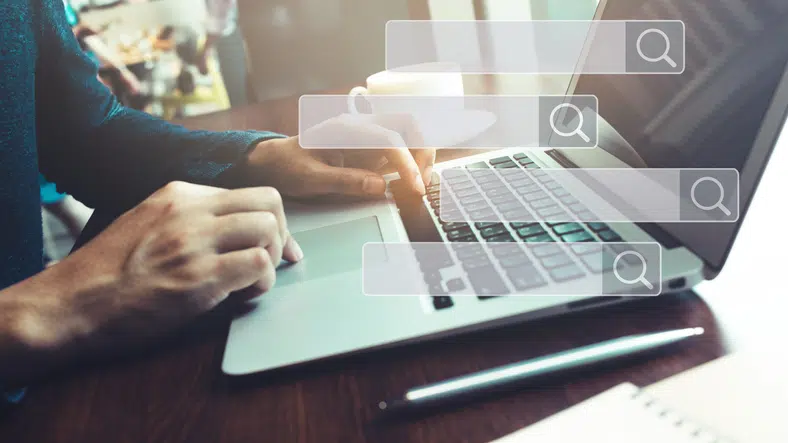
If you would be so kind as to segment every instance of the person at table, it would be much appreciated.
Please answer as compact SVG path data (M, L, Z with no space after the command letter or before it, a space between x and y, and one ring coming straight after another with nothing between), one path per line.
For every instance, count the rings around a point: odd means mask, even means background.
M215 49L220 70L232 108L250 103L247 96L247 73L245 44L237 24L238 9L236 0L197 0L205 2L207 12L205 25L206 39L199 55L197 64L198 68L203 75L208 74L208 57L211 51Z
M378 172L354 166L378 165L384 155L416 193L424 193L434 161L435 150L409 150L399 143L397 149L345 151L303 150L297 139L268 132L222 132L192 131L120 105L107 88L97 80L97 67L81 50L67 22L61 0L0 2L0 35L4 35L0 72L0 204L4 209L0 243L0 398L18 399L11 388L103 350L132 348L169 332L229 298L260 295L275 283L275 269L283 260L299 261L303 254L289 233L281 197L324 199L333 195L379 198L385 194L385 180ZM85 246L53 266L44 270L38 168L48 179L90 207L123 215ZM349 128L380 146L381 140L396 141L399 133L375 124Z

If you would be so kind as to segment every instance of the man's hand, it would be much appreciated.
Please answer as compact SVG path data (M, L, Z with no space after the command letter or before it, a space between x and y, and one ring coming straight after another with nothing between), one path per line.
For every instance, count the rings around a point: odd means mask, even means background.
M234 292L244 290L244 295L256 296L270 289L275 283L275 269L283 259L293 262L301 259L303 254L289 233L279 193L272 188L254 188L227 190L184 183L171 183L122 216L98 237L64 260L35 277L33 289L27 289L31 306L40 306L16 322L18 331L34 349L56 349L76 342L87 343L100 348L123 345L165 333L197 315L213 308Z
M298 137L268 140L259 144L249 155L250 176L245 179L261 182L276 188L285 196L301 198L319 197L330 195L365 196L369 197L384 195L386 183L378 171L386 163L392 163L403 179L416 193L425 194L425 186L429 184L435 159L435 149L408 149L408 146L422 146L423 142L411 119L391 116L387 119L379 118L367 124L351 124L340 118L330 120L313 130L318 130L328 138L338 134L345 140L354 140L354 146L359 146L359 141L368 140L369 146L382 147L378 149L305 149L300 146Z

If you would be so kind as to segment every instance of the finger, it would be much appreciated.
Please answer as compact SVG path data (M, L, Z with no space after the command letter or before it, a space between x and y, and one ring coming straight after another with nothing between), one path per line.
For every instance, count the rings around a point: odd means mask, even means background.
M329 194L336 194L356 196L380 196L385 194L386 184L382 176L371 171L359 169L335 167L316 162L312 169L312 172L309 179L311 182L309 187L316 190L318 194L324 195Z
M304 254L300 246L292 236L293 235L288 235L288 238L285 243L282 255L282 258L290 262L294 263L299 261L304 258Z
M267 250L273 263L278 266L281 261L284 245L281 237L277 217L269 212L250 212L225 215L215 219L216 224L213 230L215 232L214 245L217 252L222 253L229 251L242 250L254 247L262 247Z
M219 278L219 288L225 299L227 294L254 286L266 291L272 287L275 280L275 268L266 249L258 247L220 254L217 258L218 262L217 271Z
M433 168L436 157L436 149L416 149L411 151L421 173L425 187L431 184Z
M280 239L283 245L287 238L287 222L283 206L282 198L278 191L271 187L255 187L253 188L247 188L231 190L223 190L224 192L212 195L210 198L210 204L215 215L220 216L234 213L255 212L269 212L275 215L279 226Z
M425 194L426 190L419 166L409 150L400 148L401 149L391 149L386 151L386 156L390 162L394 165L405 183L410 186L413 190L421 195Z

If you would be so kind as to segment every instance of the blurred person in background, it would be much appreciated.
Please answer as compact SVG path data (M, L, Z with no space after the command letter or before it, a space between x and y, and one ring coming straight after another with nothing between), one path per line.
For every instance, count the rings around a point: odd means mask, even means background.
M205 27L206 33L206 39L199 55L197 65L202 75L208 74L208 57L214 48L231 106L235 107L249 103L247 91L247 69L245 44L237 23L238 11L237 0L197 0L206 2L207 18Z

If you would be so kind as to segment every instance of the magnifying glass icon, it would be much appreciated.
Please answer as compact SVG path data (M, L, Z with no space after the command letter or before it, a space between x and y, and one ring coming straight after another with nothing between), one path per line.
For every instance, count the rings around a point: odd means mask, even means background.
M654 289L654 285L644 278L647 271L647 266L645 257L641 254L639 252L630 250L619 253L613 262L613 272L616 278L622 283L629 285L640 283L647 287L650 291ZM641 271L637 278L633 279L628 279L621 276L618 267L620 260L629 255L636 257L637 259L642 265Z
M696 207L704 211L710 211L718 208L721 211L727 216L731 216L732 212L721 202L724 200L725 192L722 183L716 178L707 176L699 179L694 183L690 191L690 196L693 203ZM713 205L704 205L700 204L696 196L697 187L703 182L710 182L716 185L719 190L719 197Z
M571 137L576 135L582 138L586 143L590 143L591 139L582 129L584 122L584 116L579 107L571 103L562 103L555 107L551 113L549 119L550 125L555 134L564 137ZM558 129L555 119L557 112L565 108L567 109L571 109L578 114L578 121L577 128L571 131L562 131Z
M664 60L673 68L677 68L677 64L669 55L671 47L671 43L669 38L665 32L656 28L650 28L641 33L637 39L636 46L637 51L640 57L647 62L656 63ZM651 34L657 34L665 41L665 49L659 57L650 57L646 55L642 48L642 44L644 37Z

